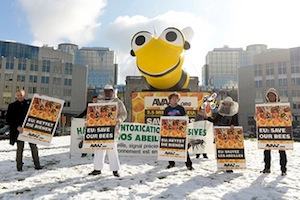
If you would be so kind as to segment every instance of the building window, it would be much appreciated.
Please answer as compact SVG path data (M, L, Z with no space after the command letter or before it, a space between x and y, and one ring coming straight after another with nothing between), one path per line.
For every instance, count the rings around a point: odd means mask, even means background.
M17 82L25 82L25 77L27 76L23 75L17 75Z
M5 81L13 81L13 74L5 74Z
M22 70L26 71L26 63L18 63L18 70Z
M33 94L37 92L37 88L34 86L29 86L28 89L28 93Z
M29 82L33 82L36 83L37 81L37 75L30 75L29 78Z
M61 83L61 78L55 77L53 77L53 84L58 85L62 84Z
M261 88L262 86L262 80L258 80L260 81L255 81L255 88Z
M300 73L300 71L299 66L291 66L291 72L292 74L296 73Z
M45 76L42 76L41 79L41 83L45 84L49 84L49 77Z
M72 84L72 79L64 79L64 85L69 86L73 85Z
M273 63L267 63L266 66L266 75L274 75L274 67Z
M272 80L266 80L266 86L269 87L274 87L275 86L275 82L273 78Z
M36 64L31 64L30 67L30 71L38 71L38 65Z
M300 78L292 78L291 81L292 85L300 85Z
M71 96L71 89L64 89L64 96Z
M14 63L9 61L7 61L6 64L6 69L14 69Z
M254 75L257 76L262 76L262 69L261 65L254 65Z
M280 90L279 93L280 97L288 97L288 90Z
M71 76L72 72L72 63L66 63L65 70L65 74L70 74Z
M60 88L53 88L52 91L52 95L59 96L60 96Z
M43 60L42 71L45 72L50 72L50 60Z
M47 87L41 87L40 89L40 93L46 95L50 94L49 93L49 88Z
M279 83L279 86L287 86L287 79L278 79Z
M287 74L286 63L284 62L279 62L278 65L278 74Z

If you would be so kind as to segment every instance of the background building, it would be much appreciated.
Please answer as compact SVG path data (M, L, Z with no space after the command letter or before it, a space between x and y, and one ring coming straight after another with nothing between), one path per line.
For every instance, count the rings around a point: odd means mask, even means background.
M67 124L71 116L80 112L86 107L87 67L81 67L72 63L73 56L71 54L55 50L47 46L39 47L13 42L0 41L0 108L2 118L7 108L9 103L15 101L15 93L18 88L26 90L26 98L32 98L33 94L36 93L58 98L66 100L63 110L63 115L67 115Z
M77 45L68 43L62 43L64 44L59 44L58 48L60 51L67 52L75 56L73 60L75 65L84 66L88 67L88 88L95 88L96 91L102 88L107 84L116 85L117 83L118 66L115 62L116 58L115 53L108 48L98 47L83 47L79 50Z
M253 56L259 53L267 51L267 45L257 44L259 45L251 45L247 47L245 51L241 48L230 48L226 45L222 48L214 48L213 51L209 51L206 57L206 63L202 69L202 78L204 86L213 86L217 88L220 87L231 87L238 88L238 68L252 65L253 61Z
M274 49L264 53L258 54L253 56L253 65L245 68L239 68L239 77L238 86L239 84L238 92L240 108L239 113L239 119L240 123L244 128L246 130L250 130L255 131L255 122L253 118L255 110L255 103L264 103L264 95L266 90L271 87L276 88L280 95L281 102L289 102L291 106L291 110L294 117L293 124L295 126L299 125L300 107L300 47L287 49Z

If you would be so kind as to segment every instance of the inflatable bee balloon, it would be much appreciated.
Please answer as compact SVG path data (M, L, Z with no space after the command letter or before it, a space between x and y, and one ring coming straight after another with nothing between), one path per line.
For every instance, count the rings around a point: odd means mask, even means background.
M153 36L150 32L144 31L140 31L134 35L131 41L131 55L136 57L137 68L138 68L142 76L144 76L146 80L149 85L149 89L164 90L177 90L186 89L189 83L189 76L182 68L184 60L184 50L188 50L190 48L190 44L188 41L193 37L193 32L190 27L186 28L181 31L176 28L171 27L164 30L159 37Z

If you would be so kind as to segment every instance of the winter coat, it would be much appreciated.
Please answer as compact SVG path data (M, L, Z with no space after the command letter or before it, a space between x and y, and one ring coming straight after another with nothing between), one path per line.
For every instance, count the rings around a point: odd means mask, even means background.
M6 116L6 120L8 123L10 127L10 144L13 145L17 140L19 133L18 129L17 131L18 126L22 126L30 105L30 101L25 99L21 102L18 101L18 100L10 104L9 104Z

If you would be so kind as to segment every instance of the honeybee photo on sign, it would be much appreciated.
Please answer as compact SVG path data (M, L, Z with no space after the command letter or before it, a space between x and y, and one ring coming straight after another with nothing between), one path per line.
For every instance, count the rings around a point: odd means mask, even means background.
M274 149L279 150L293 150L292 122L292 116L289 103L271 103L267 104L257 104L255 110L256 108L256 118L258 138L258 149L265 149L270 150Z
M216 127L214 128L215 130L216 145L217 163L217 170L226 170L241 169L245 169L246 167L245 155L244 148L244 142L243 131L242 127L235 126L233 129L229 126Z
M206 120L202 120L204 121L199 121L193 122L188 124L188 144L189 142L190 146L188 149L190 155L193 154L205 153L214 154L215 152L215 147L213 142L214 140L214 128L213 123Z
M160 137L158 155L158 160L169 160L185 162L187 161L187 136L188 130L187 126L188 122L188 117L186 116L162 116L160 120L161 120L160 125Z
M49 146L51 142L54 133L64 105L64 100L37 94L34 94L27 114L23 124L23 133L19 133L18 140L27 141L27 142Z
M86 132L84 137L83 148L85 150L109 150L113 149L114 144L116 120L117 114L117 103L90 103L88 105L86 123Z

